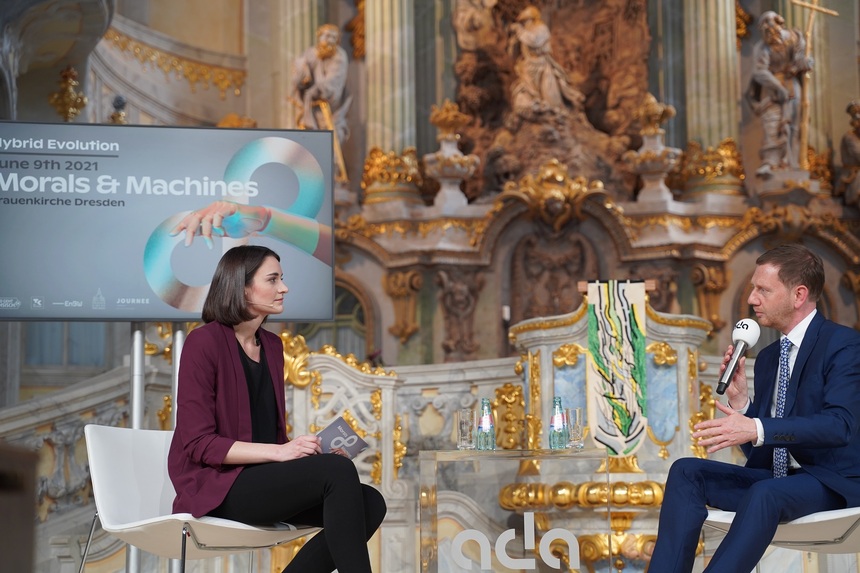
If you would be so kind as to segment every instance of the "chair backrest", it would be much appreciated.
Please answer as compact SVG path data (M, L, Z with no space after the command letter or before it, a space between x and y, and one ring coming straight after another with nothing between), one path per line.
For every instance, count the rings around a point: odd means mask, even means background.
M175 491L167 473L167 454L174 432L170 431L132 429L89 424L85 428L85 434L94 499L102 526L108 531L117 526L171 514Z

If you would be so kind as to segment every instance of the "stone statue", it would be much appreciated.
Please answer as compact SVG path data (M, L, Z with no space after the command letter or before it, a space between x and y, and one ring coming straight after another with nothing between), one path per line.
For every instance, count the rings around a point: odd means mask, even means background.
M455 8L453 17L458 46L461 50L474 51L496 43L498 33L492 11L498 0L458 0Z
M838 182L837 193L844 195L845 204L860 204L860 100L855 100L848 105L846 111L850 117L850 124L852 129L843 136L840 149L843 168L843 173Z
M296 104L301 106L301 114L298 120L299 127L303 129L328 129L333 128L340 143L348 137L348 128L346 122L346 114L350 106L352 98L346 92L345 88L347 76L348 62L346 51L339 45L340 33L336 25L324 24L317 29L317 44L307 49L294 63L293 92ZM327 104L330 112L331 125L327 125L327 120L321 104Z
M799 30L786 28L784 19L773 11L767 11L760 16L759 25L762 38L754 48L754 70L746 94L746 98L755 114L762 119L763 140L760 152L762 163L756 173L760 178L768 178L777 170L798 168L800 153L806 151L799 149L799 134L801 91L801 75L812 69L813 61L805 55L805 39Z
M529 6L520 13L511 28L515 35L516 42L513 47L519 51L519 56L515 65L516 78L512 85L512 103L514 111L523 117L530 118L552 111L559 112L571 107L580 107L584 99L583 95L573 87L566 72L552 56L550 42L551 38L549 28L542 20L539 10L533 6Z

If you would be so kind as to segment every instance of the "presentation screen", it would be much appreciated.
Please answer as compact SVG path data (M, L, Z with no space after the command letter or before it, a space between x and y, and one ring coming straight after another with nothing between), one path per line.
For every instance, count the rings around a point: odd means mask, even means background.
M288 291L284 299L284 314L271 318L295 321L333 320L334 283L333 258L333 162L331 132L271 130L0 122L0 320L198 321L211 277L222 254L236 245L251 244L267 246L279 255Z

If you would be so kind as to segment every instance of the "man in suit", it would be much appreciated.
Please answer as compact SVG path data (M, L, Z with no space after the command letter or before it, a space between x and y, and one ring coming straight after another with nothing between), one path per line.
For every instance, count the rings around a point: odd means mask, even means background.
M716 404L725 416L697 424L693 435L710 454L731 446L740 446L748 458L744 466L697 458L680 458L670 468L659 524L658 537L649 568L650 573L689 573L693 566L696 548L708 506L737 512L732 526L705 569L706 573L745 573L753 569L765 551L779 523L820 511L860 505L860 337L858 332L825 319L815 308L825 281L822 259L806 248L793 243L772 249L757 258L749 300L761 325L777 329L783 336L758 354L754 370L754 396L749 397L743 357L726 393L728 405ZM723 359L724 370L733 350L730 345Z

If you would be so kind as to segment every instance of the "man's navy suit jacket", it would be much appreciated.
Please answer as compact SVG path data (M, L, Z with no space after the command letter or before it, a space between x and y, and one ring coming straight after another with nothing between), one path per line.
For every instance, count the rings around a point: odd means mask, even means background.
M769 345L757 355L754 370L754 398L746 413L747 417L758 417L763 424L764 442L760 448L747 443L741 447L748 458L747 467L771 468L773 447L786 447L802 468L845 498L847 506L860 506L860 373L860 333L825 319L818 312L810 323L800 347L791 375L783 418L772 418L771 411L779 363L779 342Z

